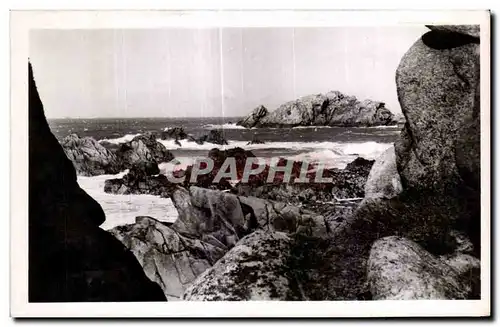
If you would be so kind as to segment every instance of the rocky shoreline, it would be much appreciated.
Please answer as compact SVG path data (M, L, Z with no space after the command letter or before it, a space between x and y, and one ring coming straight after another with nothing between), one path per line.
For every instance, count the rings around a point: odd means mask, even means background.
M239 179L246 160L255 155L240 148L223 151L214 148L207 155L215 162L212 172L181 184L170 183L166 176L159 174L158 163L172 155L156 141L157 135L140 136L112 151L91 140L70 136L62 142L53 155L62 156L53 166L65 161L71 187L76 188L75 172L89 175L126 168L130 170L123 178L106 181L106 192L121 194L153 194L171 198L180 216L173 224L165 224L151 217L137 217L135 224L118 226L106 232L98 229L105 217L97 211L88 213L95 221L83 223L87 218L86 211L70 210L62 215L56 210L37 217L37 224L32 224L31 212L54 199L33 195L41 201L30 204L30 235L48 235L62 223L77 221L78 233L67 236L76 250L88 249L83 237L105 254L81 250L72 260L92 261L94 275L74 271L72 283L81 300L120 300L141 299L160 300L158 288L168 300L358 300L480 299L480 259L479 67L478 36L457 29L440 26L432 29L415 43L403 57L396 73L398 96L406 122L397 142L374 162L359 158L342 170L331 169L324 172L334 182L295 184L282 182L283 176L278 173L272 182L266 183L269 166L246 183L234 184L227 178L216 184L211 183L226 157L234 158ZM381 102L361 101L336 91L323 95L313 95L290 102L270 113L262 105L238 124L247 127L270 127L312 125L352 126L378 124L392 124L394 118ZM110 258L133 276L111 282L103 276L110 268L106 261ZM179 128L159 136L178 140L190 137ZM83 207L94 200L88 197L65 199L67 204ZM222 136L214 133L197 141L224 144ZM43 271L35 282L40 283L43 275L59 283L57 271ZM118 241L123 248L120 256L103 243ZM193 168L189 166L175 177L190 176ZM82 280L91 280L93 294L86 289ZM46 250L30 246L30 253L36 255ZM292 171L292 178L298 178L300 162ZM109 296L103 296L109 288L121 290ZM59 221L55 225L39 223L48 219ZM56 253L41 253L53 259ZM62 244L55 242L52 248L59 249ZM345 112L356 112L358 119ZM52 292L54 298L64 296Z

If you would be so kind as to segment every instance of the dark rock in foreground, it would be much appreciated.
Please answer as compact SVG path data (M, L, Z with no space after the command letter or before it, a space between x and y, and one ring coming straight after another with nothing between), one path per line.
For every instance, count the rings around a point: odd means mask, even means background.
M236 124L249 128L309 126L343 126L347 127L360 126L367 126L390 125L396 124L393 113L386 108L384 103L370 100L359 101L356 97L345 95L337 91L331 91L325 94L318 94L305 96L296 100L288 102L282 105L275 110L270 112L264 107L260 106L255 109L246 117Z
M269 233L258 231L244 238L219 261L199 277L186 291L183 296L183 300L196 301L208 301L277 300L289 301L302 299L293 273L288 266L289 257L292 241L286 234L277 232Z
M136 223L113 228L108 231L132 251L150 279L160 285L166 297L170 300L178 300L186 287L195 280L195 278L207 269L226 253L227 248L217 241L208 237L204 239L195 239L181 235L174 229L151 217L142 216L136 218Z
M393 236L377 240L371 249L368 267L368 281L370 285L370 290L374 300L404 300L427 299L441 300L452 299L469 299L474 285L472 274L472 269L479 269L479 260L475 259L460 266L464 271L461 276L460 271L449 264L455 261L464 261L464 256L458 259L445 261L435 257L415 243L403 238ZM476 274L475 278L480 277Z
M180 187L172 192L171 198L180 216L173 224L168 226L150 217L137 217L135 224L115 227L109 231L134 253L150 278L161 286L168 299L179 299L195 279L221 259L232 248L240 244L247 235L257 232L253 238L257 243L260 238L267 239L266 233L273 233L277 232L323 239L329 237L329 223L334 229L335 223L320 215L287 204L250 197L239 197L233 194L195 187L191 187L189 191ZM265 245L254 244L262 262L256 264L265 265L269 274L280 266L283 260L290 261L289 253L281 253L282 260L274 265L266 265L270 251L277 253L281 252L275 243L269 242ZM274 296L273 291L257 291L261 297ZM245 260L239 253L233 256L235 260ZM265 270L254 272L259 276ZM262 276L272 283L272 278Z
M142 268L131 252L112 236L98 227L105 221L104 213L100 205L78 186L74 167L49 129L34 80L31 65L29 65L29 255L29 302L77 302L100 301L165 301L166 299L160 288L146 277Z

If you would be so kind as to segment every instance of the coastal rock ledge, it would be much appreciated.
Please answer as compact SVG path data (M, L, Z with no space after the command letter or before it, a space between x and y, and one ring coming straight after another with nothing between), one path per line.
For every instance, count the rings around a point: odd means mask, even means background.
M331 91L324 94L316 94L305 96L283 104L274 111L268 111L264 106L260 105L255 109L246 117L236 124L247 128L260 127L283 127L306 126L336 126L345 127L366 126L395 125L397 122L393 113L385 107L385 103L367 99L360 102L355 96L349 96L337 91Z

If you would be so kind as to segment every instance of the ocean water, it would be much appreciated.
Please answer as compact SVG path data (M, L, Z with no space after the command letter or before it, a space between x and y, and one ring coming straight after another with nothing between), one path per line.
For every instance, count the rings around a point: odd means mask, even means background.
M187 133L200 136L212 129L222 129L229 144L224 146L207 143L201 145L185 140L180 141L180 147L172 140L158 140L176 156L176 163L161 163L160 168L163 173L188 166L198 157L204 157L211 148L223 149L238 147L250 150L258 157L283 157L299 161L304 160L321 163L328 167L344 168L346 164L352 161L359 156L369 159L375 159L383 152L392 145L401 131L402 125L363 128L327 127L265 128L246 129L235 124L239 117L210 118L151 118L57 119L49 120L49 125L56 138L61 139L72 133L93 138L101 142L108 142L117 144L128 141L134 137L146 132L160 132L165 129L175 127L183 127ZM171 222L175 221L177 214L171 200L149 195L114 195L104 193L104 180L111 178L117 178L125 173L115 175L104 175L92 177L78 176L78 182L82 188L101 204L106 214L106 221L101 227L106 229L123 224L133 223L137 215L148 215L163 221ZM247 145L248 142L255 138L266 143L262 144Z

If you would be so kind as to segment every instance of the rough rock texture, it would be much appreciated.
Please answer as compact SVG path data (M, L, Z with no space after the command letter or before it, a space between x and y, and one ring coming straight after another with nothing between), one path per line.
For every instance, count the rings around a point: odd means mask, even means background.
M228 249L219 242L212 238L199 239L187 237L179 233L173 228L167 226L151 217L142 216L136 218L136 223L113 228L108 231L132 251L150 279L160 285L166 297L170 300L178 300L188 285L194 281L196 277L210 267L226 253Z
M371 250L368 265L368 280L373 300L401 300L424 299L468 299L473 285L466 279L461 277L460 273L449 264L435 257L415 243L407 239L391 236L376 241Z
M166 301L160 288L146 277L140 265L132 254L117 240L98 226L106 220L101 206L78 186L74 167L50 130L45 117L42 104L33 77L31 66L29 64L29 287L29 302L110 301Z
M328 221L324 216L287 204L250 197L241 197L222 191L193 187L189 190L179 187L172 192L171 197L179 215L175 223L167 226L150 217L138 217L135 224L119 226L109 231L135 254L149 278L159 284L169 299L178 299L191 282L206 269L211 266L233 247L240 244L245 236L259 230L268 233L283 232L288 234L318 239L326 239L330 237L329 226L334 221Z
M225 140L224 131L222 130L210 130L208 134L202 135L198 137L192 135L188 135L187 139L192 142L194 142L201 145L205 143L205 142L222 145L227 145L228 143L226 139Z
M457 32L457 33L471 36L477 38L481 37L480 36L480 26L478 25L427 25L427 26L430 30L437 31Z
M61 145L66 155L72 162L78 175L87 176L91 176L107 174L118 174L121 170L121 164L114 153L105 148L91 137L84 137L82 138L75 134L71 134L61 140Z
M224 301L239 300L298 300L302 299L301 295L294 276L287 264L291 247L291 239L284 234L278 232L270 233L258 231L245 237L219 261L211 268L204 272L185 292L183 298L192 301L220 300Z
M317 94L305 96L293 101L287 102L272 112L268 112L262 107L257 108L248 116L239 122L238 124L248 128L255 127L282 127L305 126L365 126L388 125L395 124L394 115L386 108L384 103L370 100L359 101L354 96L347 96L337 91L332 91L325 94Z
M269 113L267 109L262 105L261 105L256 108L246 117L237 123L237 125L240 125L248 128L252 128L256 126L262 118L263 118Z
M464 204L460 206L463 211L458 219L454 217L448 221L456 228L467 233L474 245L478 255L480 243L480 157L480 122L479 39L471 36L441 29L435 29L425 34L412 46L402 59L396 74L398 95L402 110L406 118L406 123L399 140L395 143L397 165L404 190L408 193L440 196L444 195ZM433 208L437 211L448 209L444 208Z
M312 165L309 168L309 172L306 177L310 183L294 183L295 178L299 178L302 166L302 162L295 162L293 166L290 183L283 183L283 173L276 174L275 180L271 183L267 183L267 178L269 171L268 167L260 174L251 178L248 183L240 183L236 185L233 191L239 195L248 196L253 196L298 205L303 205L307 207L317 207L318 203L333 202L337 199L360 198L364 197L365 193L365 184L374 161L359 157L342 169L338 169L334 168L323 171L322 177L327 178L332 178L332 183L315 182L316 174ZM285 166L288 161L284 159L278 165Z
M158 166L158 163L171 161L174 157L162 144L156 141L156 135L152 133L145 133L145 134L137 136L129 142L122 143L116 153L118 158L122 163L125 170L137 165L140 165Z
M396 159L394 147L390 147L378 158L376 160L370 171L368 178L365 185L365 197L369 198L378 197L387 198L389 199L395 197L403 191L399 174L397 170Z
M164 197L169 197L172 189L176 186L169 182L166 176L160 174L156 175L159 171L158 166L138 166L136 165L131 168L128 173L121 178L111 179L105 181L104 190L106 193L117 194L145 194L156 195Z
M407 189L411 188L420 190L433 189L441 190L457 187L461 182L455 158L455 142L464 127L464 123L472 114L479 78L478 74L479 56L479 39L465 36L455 33L448 33L440 31L430 31L419 39L403 57L397 70L396 77L398 96L406 121L400 142L396 143L397 162L403 185ZM479 130L473 132L478 134Z

